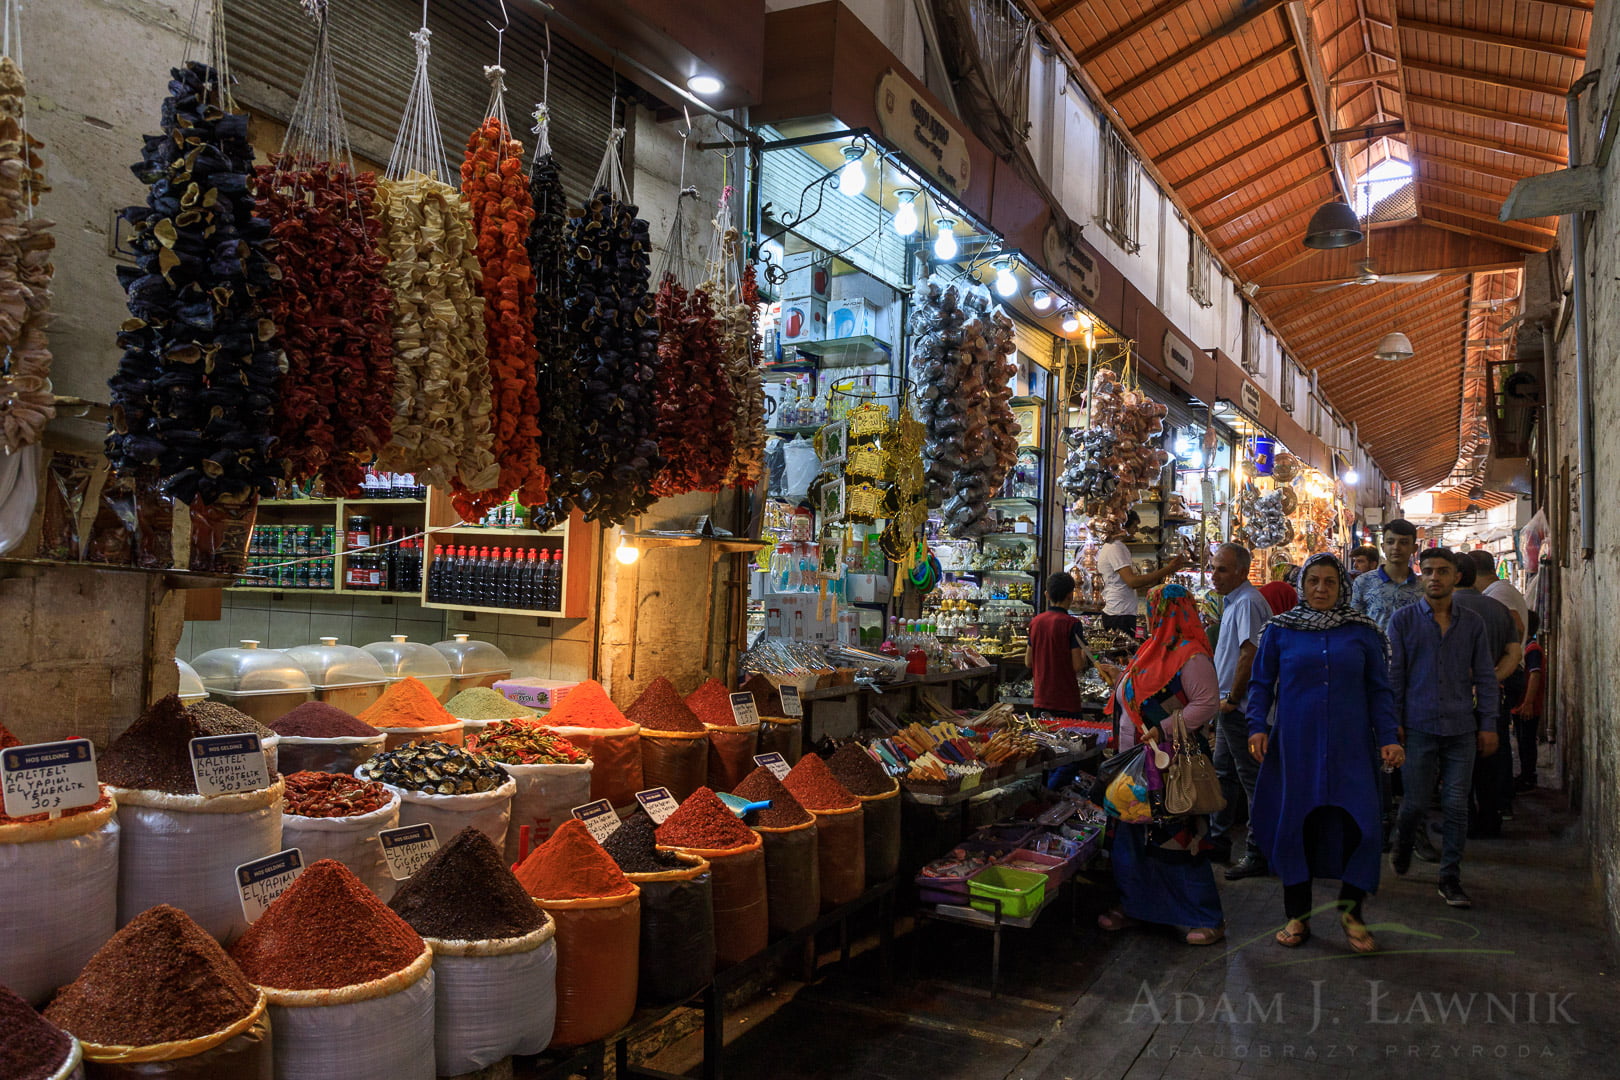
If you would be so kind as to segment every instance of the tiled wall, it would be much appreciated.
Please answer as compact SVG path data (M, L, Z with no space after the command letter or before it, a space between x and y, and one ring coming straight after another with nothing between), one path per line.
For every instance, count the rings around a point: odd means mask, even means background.
M594 619L547 619L524 615L448 612L448 633L465 632L480 640L490 641L505 652L512 664L515 674L548 679L579 681L592 677Z

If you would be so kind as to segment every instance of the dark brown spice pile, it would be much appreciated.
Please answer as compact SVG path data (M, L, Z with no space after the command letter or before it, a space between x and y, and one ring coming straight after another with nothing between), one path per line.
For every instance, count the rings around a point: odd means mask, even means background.
M45 1011L44 1017L82 1040L98 1044L142 1046L201 1037L223 1029L247 1016L257 1002L257 993L223 949L184 912L165 904L146 910L117 933L92 957L76 980L63 989Z
M751 827L776 828L791 828L814 820L813 815L803 807L767 767L759 766L734 788L732 793L754 802L770 801L771 807L751 812L746 819Z
M324 702L315 701L302 704L284 715L271 726L281 736L303 738L375 738L382 734L378 730L343 710Z
M628 874L658 873L680 868L685 864L672 853L659 851L656 847L656 825L646 813L639 810L624 821L602 846L612 856L622 871Z
M70 1052L71 1044L68 1035L45 1020L24 1001L4 986L0 984L0 1076L12 1080L47 1080L56 1073Z
M541 928L545 917L505 863L501 853L481 830L468 826L442 847L408 880L401 885L388 906L422 936L445 940L488 940L519 937Z
M189 741L204 734L177 695L168 695L151 706L98 758L98 771L102 781L120 787L180 794L197 794L189 753Z
M765 675L756 673L749 678L740 688L754 694L757 710L761 716L783 716L783 709L780 693L776 684L770 681Z
M274 737L277 733L244 713L220 702L203 701L188 705L187 711L201 735L208 736L247 733L257 734L262 740Z
M700 732L705 730L703 723L686 704L667 678L659 675L625 712L626 717L646 728L665 731Z
M895 782L878 762L873 759L862 746L852 743L840 748L827 759L827 766L834 776L853 794L859 796L872 796L886 794L894 790Z

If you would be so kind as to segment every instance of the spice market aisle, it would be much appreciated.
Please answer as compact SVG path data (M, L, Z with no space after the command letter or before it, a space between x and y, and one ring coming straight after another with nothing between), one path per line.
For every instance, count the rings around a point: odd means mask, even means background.
M877 957L868 952L806 987L780 983L768 997L731 1013L725 1075L736 1080L821 1080L1197 1080L1206 1076L1377 1077L1382 1080L1611 1075L1620 1054L1620 1029L1614 1022L1614 958L1607 948L1576 819L1556 808L1561 796L1546 790L1519 797L1505 840L1469 842L1463 869L1476 906L1464 912L1447 908L1435 892L1435 866L1418 861L1405 881L1388 874L1367 909L1384 954L1352 957L1333 918L1319 915L1313 940L1291 952L1269 940L1281 922L1281 883L1274 877L1220 883L1231 936L1216 948L1192 948L1153 930L1104 935L1093 921L1110 896L1105 872L1086 894L1072 930L1066 904L1055 905L1033 930L1003 935L1003 995L988 997L988 935L929 925L921 933L917 979L908 979L909 934L896 945L897 980L887 993L879 986ZM656 1068L697 1075L697 1038L689 1037L651 1059Z

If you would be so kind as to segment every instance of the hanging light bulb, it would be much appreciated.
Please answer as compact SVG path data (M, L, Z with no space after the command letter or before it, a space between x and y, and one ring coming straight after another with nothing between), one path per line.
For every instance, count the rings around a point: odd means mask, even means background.
M954 233L955 219L947 218L938 218L936 222L937 232L933 247L934 255L938 260L948 262L954 260L959 253L959 245Z
M1052 296L1047 290L1041 289L1034 289L1031 294L1031 304L1035 310L1044 312L1052 306L1053 302Z
M1061 324L1061 329L1066 333L1073 333L1079 330L1081 325L1080 318L1072 308L1064 313Z
M639 547L629 542L627 538L621 532L621 540L614 553L616 561L623 565L631 565L638 561L640 554Z
M903 238L908 238L916 233L919 223L915 202L919 192L914 189L900 188L895 193L898 203L894 217L893 226L896 233Z
M1018 291L1018 281L1012 270L1012 259L1008 257L1003 257L996 260L994 264L996 275L994 283L997 294L1004 298L1010 298Z
M865 191L866 179L862 164L864 149L857 145L851 144L843 148L845 163L840 170L838 186L841 193L851 197L861 195Z
M1358 484L1360 479L1358 471L1352 468L1346 471L1342 476L1342 480L1345 485L1353 487Z

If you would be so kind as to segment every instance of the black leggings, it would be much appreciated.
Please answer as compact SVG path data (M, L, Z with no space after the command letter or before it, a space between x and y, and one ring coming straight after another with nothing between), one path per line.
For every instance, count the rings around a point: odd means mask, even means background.
M1286 917L1291 920L1307 918L1314 906L1313 899L1312 880L1283 886L1283 894ZM1363 921L1362 903L1367 895L1366 891L1347 883L1342 883L1339 898L1341 910L1348 905L1348 911L1356 921Z

